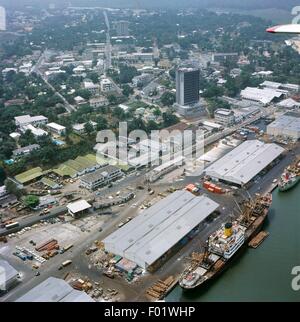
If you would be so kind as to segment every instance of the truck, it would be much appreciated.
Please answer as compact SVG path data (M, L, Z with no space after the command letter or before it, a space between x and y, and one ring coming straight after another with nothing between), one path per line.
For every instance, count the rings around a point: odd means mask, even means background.
M72 263L72 260L67 260L65 261L60 265L58 269L60 270L64 268L65 267L66 267Z
M66 251L72 248L73 246L73 244L71 244L67 245L65 248L64 246L64 251Z
M26 256L23 254L19 252L15 252L12 254L24 261L26 261Z
M5 227L7 230L18 227L19 225L19 223L17 222L12 222L12 223L5 225Z

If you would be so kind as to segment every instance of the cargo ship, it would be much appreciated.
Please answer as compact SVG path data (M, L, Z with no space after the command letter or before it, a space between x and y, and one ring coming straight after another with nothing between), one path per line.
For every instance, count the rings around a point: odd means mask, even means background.
M237 220L233 222L228 222L223 225L207 239L205 247L205 252L202 254L193 253L190 265L183 273L179 280L179 284L183 290L188 291L202 286L212 280L225 270L233 259L248 243L261 229L266 218L270 207L272 203L272 194L266 194L268 195L261 196L252 201L247 201L245 204L245 210Z
M300 179L300 160L293 165L287 168L281 176L281 177L278 184L279 190L279 191L284 192L289 190L296 186L299 183Z

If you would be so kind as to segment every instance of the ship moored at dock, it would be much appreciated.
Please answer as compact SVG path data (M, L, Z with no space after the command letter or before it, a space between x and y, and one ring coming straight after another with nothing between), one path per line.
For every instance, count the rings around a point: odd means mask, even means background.
M179 285L185 290L191 290L199 287L216 277L229 265L232 260L248 243L261 229L266 218L272 202L272 194L266 194L266 195L258 197L253 201L250 201L245 204L246 209L237 220L231 223L226 223L222 225L219 230L210 235L206 242L204 254L199 254L193 253L189 267L184 271L179 280Z

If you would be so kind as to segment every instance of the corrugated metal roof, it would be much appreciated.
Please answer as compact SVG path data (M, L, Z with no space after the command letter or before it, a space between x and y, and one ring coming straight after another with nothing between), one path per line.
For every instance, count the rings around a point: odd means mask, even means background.
M219 205L205 196L197 197L185 190L175 192L144 211L130 222L110 235L103 241L107 250L131 260L143 267L152 264L171 248L210 214L217 209Z
M75 213L83 211L88 209L92 207L86 200L79 200L77 201L76 201L67 205L68 210L69 210L73 213Z
M214 163L205 170L206 174L212 177L220 179L239 184L246 184L282 153L283 153L284 149L276 144L266 144L257 140L250 140L243 143L239 146Z
M0 260L0 289L1 291L1 286L7 282L14 278L17 278L18 274L19 274L17 270L5 260Z
M21 297L16 300L16 302L94 302L86 293L82 292L76 291L66 282L64 280L52 277L50 277L29 291Z

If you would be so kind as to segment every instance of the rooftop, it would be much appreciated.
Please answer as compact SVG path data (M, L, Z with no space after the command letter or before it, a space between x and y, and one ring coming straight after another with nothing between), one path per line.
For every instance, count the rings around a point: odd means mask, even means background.
M92 183L102 178L106 178L112 173L119 170L120 169L116 167L111 165L108 165L92 173L86 175L81 178L81 180L88 183Z
M286 129L290 131L300 131L300 113L294 112L287 112L276 119L275 121L268 125L268 128L279 128Z
M211 165L205 170L206 174L212 177L238 184L246 184L251 180L282 153L283 153L284 149L276 144L266 144L257 140L250 140L244 142L226 155Z
M21 115L23 116L19 116L15 117L15 121L22 125L23 124L35 122L42 121L47 121L48 119L44 116L41 115L37 116L33 116L33 117L29 115Z
M268 104L272 102L275 98L280 98L280 97L285 94L281 91L276 90L271 88L267 88L259 89L260 88L247 87L247 88L241 91L241 96L246 99L253 100L260 102L264 104Z
M28 153L36 149L39 149L40 147L40 145L36 144L32 144L34 145L30 145L25 147L19 148L14 150L13 153L15 155L21 154Z
M153 264L158 259L184 237L211 213L217 209L219 205L205 196L197 197L185 190L181 190L173 193L158 202L151 207L145 210L138 216L103 240L106 249L113 253L121 256L133 261L142 267Z
M11 265L10 265L8 261L0 259L0 291L4 289L5 291L5 283L18 276L19 272Z
M49 123L48 122L47 127L52 128L59 131L63 131L67 128L59 124L52 122L53 123Z
M94 302L94 300L84 292L74 290L68 283L61 279L50 277L30 290L25 294L16 300L16 302Z
M43 170L39 167L37 167L19 174L15 176L15 179L22 184L23 184L38 178L42 176L43 174Z
M90 208L91 208L91 205L85 200L81 200L74 202L67 205L68 210L69 210L73 213L81 212Z

